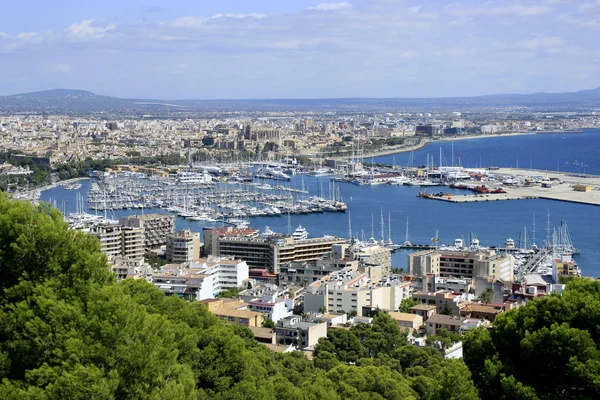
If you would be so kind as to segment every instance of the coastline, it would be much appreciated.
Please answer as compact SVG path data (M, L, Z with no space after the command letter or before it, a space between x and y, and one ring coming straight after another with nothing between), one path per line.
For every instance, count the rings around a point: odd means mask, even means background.
M571 130L547 131L534 131L536 132L529 131L505 133L485 134L480 135L458 136L440 138L433 140L426 138L422 138L420 143L417 145L399 148L394 147L392 148L386 148L380 151L364 154L360 157L356 157L362 159L392 155L419 150L426 147L428 145L436 142L481 139L530 135L546 134L569 133L578 133L582 131L578 129ZM352 156L340 156L332 158L336 160L343 160L350 159Z

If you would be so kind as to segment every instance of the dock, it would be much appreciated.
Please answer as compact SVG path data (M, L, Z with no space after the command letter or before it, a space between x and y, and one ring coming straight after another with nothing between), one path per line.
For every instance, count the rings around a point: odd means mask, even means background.
M551 187L544 187L539 184L531 186L501 186L507 193L491 193L467 195L459 194L430 195L424 198L455 203L487 202L491 201L514 200L543 199L600 206L600 176L594 175L564 172L516 169L502 168L492 171L494 175L511 176L517 178L531 177L536 176L551 179L549 183ZM573 189L575 185L589 186L590 191L577 191ZM490 183L492 189L499 185Z

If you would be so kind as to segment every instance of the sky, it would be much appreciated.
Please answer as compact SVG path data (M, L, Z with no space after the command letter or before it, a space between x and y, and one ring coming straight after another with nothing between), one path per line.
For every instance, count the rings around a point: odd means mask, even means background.
M0 95L5 95L59 88L82 89L105 95L131 98L190 99L392 97L444 97L507 93L565 92L600 87L600 0L504 0L500 1L390 0L353 0L325 2L317 0L175 0L163 1L133 0L18 0L4 3L0 31Z

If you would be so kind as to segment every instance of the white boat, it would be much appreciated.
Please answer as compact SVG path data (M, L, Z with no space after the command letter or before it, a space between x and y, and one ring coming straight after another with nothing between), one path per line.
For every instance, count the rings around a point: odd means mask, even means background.
M273 231L271 230L269 226L266 226L264 231L263 232L260 236L264 238L272 237L273 236L278 235Z
M389 178L388 180L388 184L393 185L403 185L410 181L410 179L404 176L399 176L397 177Z
M307 239L309 234L308 233L306 229L300 225L299 225L293 233L292 236L293 239L297 241L299 240L303 240Z
M212 178L209 174L185 171L177 173L176 178L179 183L188 184L205 184L212 183Z

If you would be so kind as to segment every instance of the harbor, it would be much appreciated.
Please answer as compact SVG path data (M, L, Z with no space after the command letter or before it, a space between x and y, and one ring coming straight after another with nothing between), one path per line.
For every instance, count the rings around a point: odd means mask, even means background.
M463 189L475 191L473 195L438 192L428 193L424 191L419 193L420 198L434 199L454 203L465 203L508 200L545 199L600 206L600 176L588 175L551 171L542 171L536 170L499 168L492 171L487 171L487 185L461 185Z

